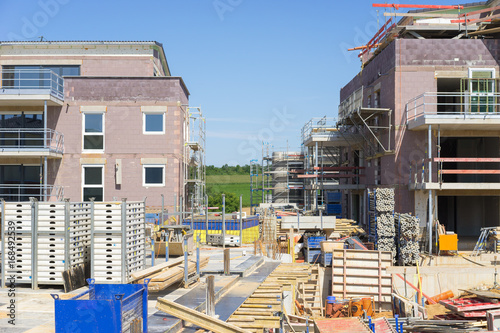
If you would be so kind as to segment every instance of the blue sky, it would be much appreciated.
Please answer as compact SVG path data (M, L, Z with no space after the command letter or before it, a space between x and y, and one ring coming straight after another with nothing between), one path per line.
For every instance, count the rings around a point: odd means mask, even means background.
M163 44L172 75L182 76L191 93L190 105L201 106L207 120L207 164L222 165L248 164L251 159L261 159L261 141L270 142L276 150L288 146L292 150L300 149L300 129L313 117L336 117L339 100L339 91L361 68L356 52L347 52L346 48L365 44L384 22L383 9L378 12L372 6L373 1L295 0L144 0L140 1L50 0L0 0L0 40L35 40L41 35L47 40L155 40ZM431 1L398 1L402 3L436 4ZM439 4L456 4L456 1L442 0Z

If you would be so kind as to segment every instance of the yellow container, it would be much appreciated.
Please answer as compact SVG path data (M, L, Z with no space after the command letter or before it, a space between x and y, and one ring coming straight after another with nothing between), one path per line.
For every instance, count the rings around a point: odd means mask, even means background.
M447 235L440 235L439 238L439 251L457 251L458 249L458 238L457 234L453 234Z

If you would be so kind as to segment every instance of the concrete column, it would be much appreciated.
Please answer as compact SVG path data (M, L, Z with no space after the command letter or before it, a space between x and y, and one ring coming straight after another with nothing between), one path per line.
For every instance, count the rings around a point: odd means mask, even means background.
M429 254L432 254L432 250L433 220L433 208L432 210L433 202L433 195L432 190L428 190L428 224L429 246ZM432 182L432 127L430 124L428 127L428 148L427 146L428 154L428 181L430 185Z

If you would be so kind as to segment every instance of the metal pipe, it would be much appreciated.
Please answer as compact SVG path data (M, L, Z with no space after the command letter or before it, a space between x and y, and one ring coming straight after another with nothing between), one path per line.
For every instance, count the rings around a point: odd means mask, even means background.
M163 226L164 222L164 194L161 194L162 204L161 219L161 223Z
M121 283L124 284L128 283L128 275L127 244L127 209L126 198L122 198L121 207L121 269L122 279Z
M181 225L183 225L184 214L183 203L183 198L182 194L179 198L179 205L180 219L178 224Z
M183 243L184 247L184 287L187 288L188 286L188 255L187 242L187 238L185 235L184 237Z
M45 156L44 159L44 195L44 201L47 201L47 195L48 197L47 190L48 172L48 165L47 156Z
M242 233L243 227L242 222L243 224L242 217L242 195L240 195L239 206L239 213L240 211L239 218L239 243L241 247L242 245Z
M226 230L225 225L225 194L222 194L222 230L222 239L223 247L225 250L225 234Z
M206 238L205 240L205 244L208 244L208 225L209 221L208 214L208 195L205 195L205 234Z

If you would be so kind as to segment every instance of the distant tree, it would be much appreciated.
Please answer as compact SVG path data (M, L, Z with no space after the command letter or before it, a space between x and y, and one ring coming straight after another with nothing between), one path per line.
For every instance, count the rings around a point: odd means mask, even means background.
M233 193L225 193L225 213L229 213L240 210L239 209L239 198ZM210 207L218 207L220 208L216 211L222 211L222 194L223 193L214 191L208 194L208 203Z

